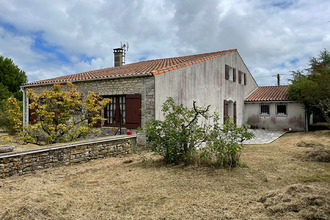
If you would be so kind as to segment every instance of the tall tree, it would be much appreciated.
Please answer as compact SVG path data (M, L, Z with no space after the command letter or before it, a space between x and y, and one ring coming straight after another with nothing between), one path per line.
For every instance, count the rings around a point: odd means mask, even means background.
M19 100L22 100L22 93L20 90L20 85L27 82L27 77L24 71L20 70L17 65L15 65L13 61L11 59L0 56L0 101L9 97L13 96Z
M310 68L303 70L293 71L293 77L292 83L289 87L288 92L291 97L296 100L303 103L308 113L310 113L316 108L320 110L327 123L330 129L330 116L329 118L330 110L330 53L325 49L323 52L322 50L320 54L317 58L313 57L309 61Z

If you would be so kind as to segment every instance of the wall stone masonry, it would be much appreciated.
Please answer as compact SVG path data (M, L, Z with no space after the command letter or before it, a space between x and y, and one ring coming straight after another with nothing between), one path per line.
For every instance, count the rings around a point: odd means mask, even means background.
M0 178L3 178L17 174L22 175L37 170L45 169L50 167L54 167L84 162L94 159L119 156L120 155L124 155L132 153L136 151L136 136L121 135L123 136L115 136L103 138L98 138L87 141L80 141L63 144L52 145L48 148L24 152L18 153L8 153L4 155L0 155Z
M155 119L155 86L154 77L149 76L147 77L135 77L129 78L107 79L97 80L93 81L89 81L73 82L74 85L78 92L81 92L84 101L89 93L90 92L94 92L99 95L103 96L110 95L141 94L141 106L144 114L141 115L141 126L143 127L147 121L151 121ZM39 94L44 90L52 90L53 84L49 85L41 85L29 87L36 93ZM134 134L136 134L140 145L144 145L146 143L145 136L143 132L136 133L136 129L132 129ZM28 115L28 104L26 101L25 106L25 114ZM66 91L70 90L70 87L64 86L62 91ZM24 124L28 124L27 116L25 118ZM103 130L101 134L104 134Z

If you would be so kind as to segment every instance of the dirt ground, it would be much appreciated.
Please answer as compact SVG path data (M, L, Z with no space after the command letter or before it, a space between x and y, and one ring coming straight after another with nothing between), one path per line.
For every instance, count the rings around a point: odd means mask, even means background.
M150 153L144 153L123 157L94 160L87 163L64 167L52 168L21 176L14 176L4 179L0 179L0 219L330 219L330 166L325 155L330 152L330 131L318 131L316 132L302 132L286 134L271 144L263 145L251 145L245 146L242 156L243 166L230 171L195 165L185 167L164 165L158 157L152 157Z

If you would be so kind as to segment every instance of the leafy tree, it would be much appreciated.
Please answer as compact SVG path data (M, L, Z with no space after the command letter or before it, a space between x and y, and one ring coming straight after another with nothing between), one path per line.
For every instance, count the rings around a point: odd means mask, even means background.
M162 106L162 112L165 117L165 121L155 120L146 124L144 131L146 132L147 142L150 146L150 150L164 157L166 163L172 164L187 163L191 161L201 152L200 156L204 159L212 160L212 158L216 158L216 165L227 167L236 167L239 163L239 155L242 148L242 142L243 140L252 138L252 134L247 132L246 128L237 128L229 119L222 127L219 122L219 116L216 114L212 116L208 113L210 107L204 108L198 107L193 102L193 110L182 105L176 105L173 98L168 98ZM203 147L204 145L208 146L201 151L196 151ZM213 118L212 122L208 121Z
M327 122L329 129L330 127L330 116L329 118L330 110L330 54L326 49L320 53L318 58L312 57L310 60L310 68L303 70L293 71L293 77L292 84L289 86L288 93L293 99L303 103L309 115L315 108L319 109Z
M89 134L95 132L94 126L97 122L105 120L105 119L101 117L101 111L110 100L111 99L105 99L101 100L99 96L92 92L89 94L83 103L81 95L70 81L66 84L71 88L69 91L62 91L63 85L55 84L54 85L52 90L44 90L41 94L37 95L32 89L28 90L27 96L31 101L29 108L35 111L32 115L36 115L35 122L24 127L24 131L22 133L23 137L22 139L26 142L41 144L44 140L48 143L66 142L75 140L86 137Z
M7 131L11 134L21 131L22 127L22 102L16 100L16 98L12 97L5 100L3 102L4 111L0 111L0 127L4 128Z
M20 70L17 65L15 65L13 61L11 59L0 56L0 100L6 99L12 96L13 96L19 100L22 101L22 93L20 90L20 85L27 82L27 77L24 71Z

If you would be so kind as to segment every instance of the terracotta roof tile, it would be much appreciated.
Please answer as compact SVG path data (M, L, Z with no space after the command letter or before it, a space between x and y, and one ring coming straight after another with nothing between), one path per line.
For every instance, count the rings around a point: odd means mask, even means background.
M147 74L151 74L155 75L194 64L225 55L235 52L237 52L237 49L232 49L230 50L220 51L216 52L185 56L179 57L170 58L153 60L143 61L135 63L129 64L119 67L114 67L102 69L94 70L86 72L70 75L62 76L54 78L31 82L22 85L25 86L46 84L59 82L74 81L81 81L95 79L119 77L131 76L135 76Z
M246 102L267 101L292 101L287 93L288 87L287 85L285 86L266 86L260 87L251 95L246 99Z

